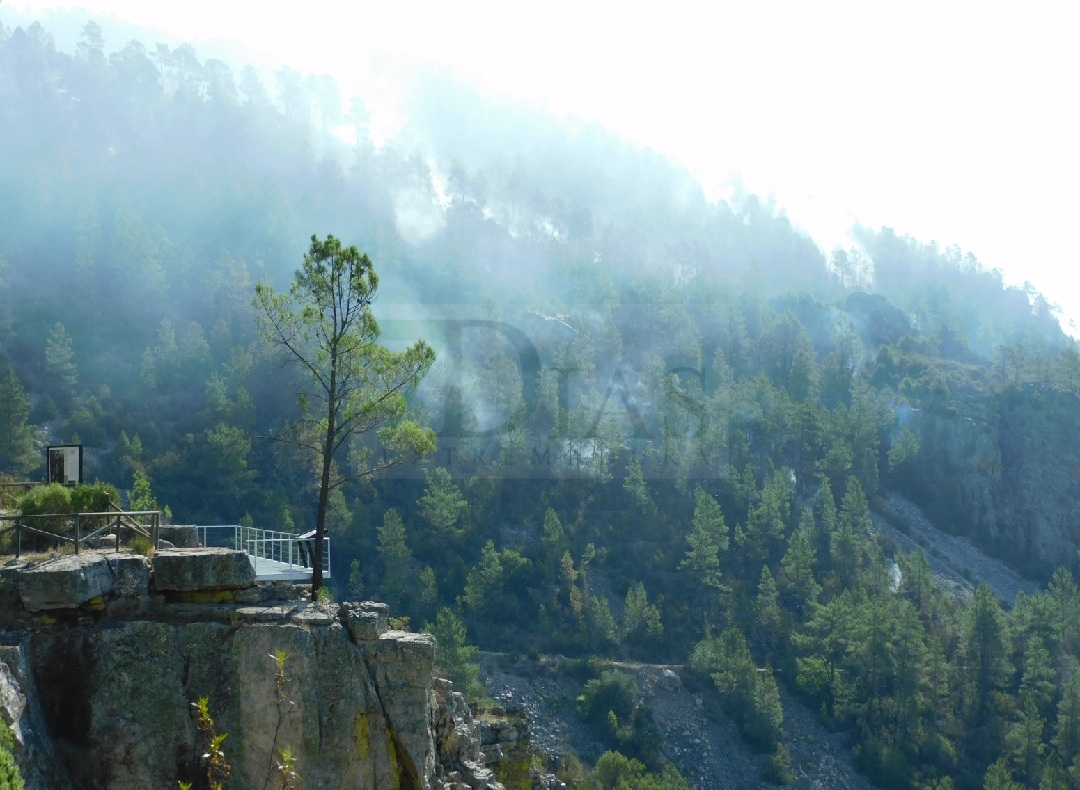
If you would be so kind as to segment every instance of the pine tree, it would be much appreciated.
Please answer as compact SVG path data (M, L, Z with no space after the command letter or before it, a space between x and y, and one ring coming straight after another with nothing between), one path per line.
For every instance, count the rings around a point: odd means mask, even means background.
M25 396L22 385L14 370L9 366L0 381L0 470L23 477L40 464L34 449L34 428L26 423L30 413L30 405Z
M546 512L543 527L543 531L541 539L541 550L545 571L551 579L557 578L561 556L568 547L568 542L561 522L554 509L549 507Z
M695 507L691 530L686 539L690 547L680 565L680 569L689 567L695 574L699 584L706 587L721 588L720 553L728 550L728 530L721 508L714 498L699 485L695 488Z
M482 548L480 562L469 571L461 602L477 615L483 615L489 606L497 605L502 596L504 572L499 553L492 540L488 540Z
M855 584L861 575L871 579L880 577L885 569L872 567L874 556L871 537L872 525L867 499L857 477L851 476L848 481L836 529L830 537L830 559L833 570L839 578L842 586L847 587Z
M24 781L12 751L14 741L10 727L4 722L0 721L0 790L24 790Z
M594 653L601 653L619 644L619 630L606 598L599 596L590 596L588 600L587 614L589 646Z
M816 547L817 535L812 512L808 508L803 510L799 526L792 535L789 541L787 550L782 559L779 583L788 609L801 621L807 616L821 591L821 587L814 574L817 557Z
M627 466L627 471L623 486L624 490L629 493L642 513L647 515L655 512L656 507L650 495L645 481L641 464L636 456L632 456Z
M1014 780L1005 758L1000 758L989 766L984 776L983 790L1024 790L1024 786Z
M1046 761L1041 780L1039 784L1039 790L1069 790L1069 783L1068 774L1065 769L1060 756L1055 750L1050 755Z
M573 559L568 549L563 555L560 563L562 579L571 613L576 622L581 623L584 613L584 598L580 583L581 571L575 569Z
M820 506L819 522L821 526L818 548L820 553L824 556L829 556L832 538L838 528L838 516L835 499L828 478L823 478L819 494Z
M427 474L427 485L418 503L421 515L426 519L442 534L460 537L466 530L464 523L468 510L468 503L446 469L442 467L436 467Z
M658 606L649 604L647 594L643 583L639 582L628 590L624 603L624 633L627 637L632 636L639 638L646 637L650 640L657 640L663 636L664 630L661 618L661 614Z
M766 479L756 504L750 506L745 524L737 526L734 537L739 548L738 557L740 568L740 578L751 580L760 566L775 559L783 543L787 520L790 515L790 490L785 476L776 471Z
M46 340L45 354L47 369L70 389L76 385L78 377L71 337L62 323L57 321Z
M1051 658L1040 637L1036 635L1029 639L1023 658L1023 673L1019 693L1021 700L1030 697L1043 717L1048 716L1056 689L1055 674L1051 666Z
M767 565L762 567L753 608L754 618L751 630L754 637L755 646L770 658L777 655L786 638L786 630L781 609L779 605L779 595L774 578Z
M1070 768L1080 755L1080 669L1074 660L1062 691L1062 695L1057 707L1055 733L1052 742L1065 766Z
M303 372L309 387L299 395L301 444L311 459L318 459L319 476L313 555L312 597L316 597L322 584L323 547L330 491L348 480L370 479L392 466L418 461L436 450L435 432L410 419L406 395L415 390L434 361L434 351L421 339L403 351L393 351L379 343L381 331L371 308L380 283L369 256L329 235L322 242L315 235L288 293L277 293L267 284L256 285L254 302L262 335ZM376 460L373 445L376 438L383 451ZM348 453L348 475L338 459Z
M1005 746L1011 762L1021 778L1025 780L1028 786L1034 786L1039 778L1040 759L1045 749L1043 738L1045 723L1031 694L1021 697L1021 708L1019 718L1008 730L1005 740Z
M965 663L968 680L980 706L988 704L988 694L1001 687L1012 671L1008 661L1006 622L998 600L987 584L981 583L975 588L971 600L962 613L960 652Z
M1059 567L1055 571L1047 591L1056 603L1058 611L1058 634L1057 662L1060 667L1065 656L1076 656L1080 651L1080 591L1070 571L1064 567Z
M388 509L384 515L383 523L377 528L378 544L378 552L383 565L384 572L380 590L384 600L392 611L396 611L400 605L403 593L408 583L408 565L412 556L406 541L406 527L395 509Z
M939 614L938 605L940 593L935 581L927 558L923 549L919 548L913 552L897 554L896 561L901 573L901 590L912 603L924 621L929 625Z
M995 703L994 694L1003 688L1013 671L1009 657L1006 621L997 598L987 584L981 582L974 591L971 600L961 613L960 638L957 654L960 672L962 714L970 759L981 761L996 753L999 743L1001 722L1000 711Z
M478 679L480 667L474 661L479 648L467 644L465 626L451 609L445 607L438 611L435 624L425 624L424 631L436 636L435 666L446 673L446 678L454 683L456 690L470 697L474 697L485 692Z

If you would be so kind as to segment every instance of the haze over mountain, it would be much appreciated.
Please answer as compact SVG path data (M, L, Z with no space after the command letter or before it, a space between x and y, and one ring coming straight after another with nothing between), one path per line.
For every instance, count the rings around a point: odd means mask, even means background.
M1080 71L1080 55L1069 39L1069 11L1059 3L1037 3L1022 14L972 3L906 3L902 9L873 9L855 2L704 7L696 3L668 3L661 12L640 13L612 3L546 3L542 9L483 2L342 8L336 2L307 3L302 16L245 2L168 4L99 0L77 3L7 0L0 14L25 24L40 16L60 42L73 47L81 24L92 17L104 26L108 48L118 48L134 35L129 23L156 29L154 40L195 43L204 57L221 57L236 67L252 61L269 77L280 65L334 76L344 97L362 96L371 115L372 136L378 144L408 120L410 96L434 73L445 72L498 102L523 102L565 117L598 122L636 146L650 146L695 174L710 199L725 198L742 189L769 196L826 251L852 244L852 225L885 226L944 247L959 245L1016 286L1028 281L1062 308L1066 330L1080 313L1075 273L1080 267L1068 230L1079 209L1080 156L1075 147L1080 122L1062 97L1071 92L1071 75ZM48 15L57 7L76 11L71 23Z

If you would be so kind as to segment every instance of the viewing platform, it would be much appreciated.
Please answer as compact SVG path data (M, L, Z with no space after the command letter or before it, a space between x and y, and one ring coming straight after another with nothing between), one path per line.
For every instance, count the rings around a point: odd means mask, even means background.
M88 548L98 549L108 547L120 552L123 532L142 537L150 546L160 547L159 539L168 540L165 546L223 548L245 552L259 581L283 581L307 583L312 582L315 551L314 531L299 535L239 525L160 525L160 511L116 511L94 513L21 515L17 513L0 513L0 535L12 533L9 539L17 559L22 552L24 539L71 546L75 555ZM323 579L330 579L330 539L324 536L321 561Z
M276 581L311 582L313 573L314 539L305 536L238 525L195 526L200 545L205 547L228 548L244 551L248 556L258 581ZM323 537L322 579L330 579L330 538Z

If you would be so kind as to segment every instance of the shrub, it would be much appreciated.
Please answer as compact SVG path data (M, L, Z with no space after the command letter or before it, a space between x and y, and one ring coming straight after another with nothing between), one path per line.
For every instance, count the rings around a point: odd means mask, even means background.
M768 782L778 785L789 785L795 780L790 768L791 758L787 749L782 744L776 752L766 758L762 766L762 778Z
M0 790L23 790L24 782L12 752L13 738L10 728L0 721Z
M53 514L71 514L71 489L58 483L33 487L20 497L18 503L19 512L25 516L39 516ZM70 530L71 518L61 515L54 518L37 518L29 519L24 523L35 529L42 530L55 534L64 534ZM43 535L23 532L23 549L42 550L49 547L54 541Z
M657 737L648 707L642 702L639 688L633 677L620 671L610 670L601 673L600 677L587 682L583 692L576 701L576 707L579 714L594 727L604 742L652 767L656 767L660 763L656 749Z
M20 511L23 515L68 514L72 513L72 489L59 483L53 483L33 487L19 498L18 506Z
M726 629L719 637L708 637L696 646L690 657L689 665L693 672L711 676L725 712L734 720L743 736L760 748L771 751L778 745L783 714L777 685L770 668L766 667L759 671L748 648L745 637L739 628Z
M597 762L594 774L595 785L602 790L666 790L691 790L691 786L675 767L669 764L659 774L649 773L644 765L638 760L628 758L617 752L610 751L603 754ZM587 786L583 781L574 786Z
M72 512L108 512L112 504L119 501L117 489L110 484L102 482L97 482L90 484L80 485L71 490L70 499Z
M116 489L108 483L97 482L70 487L57 483L35 486L19 498L18 507L22 515L31 516L62 514L59 518L37 519L28 522L30 526L57 534L67 534L71 529L72 520L65 515L86 512L107 512L117 497ZM81 522L81 530L83 534L109 523L110 517L104 516L96 519L86 519ZM31 546L41 549L49 540L42 536L38 536L29 540Z
M130 542L129 546L132 552L145 556L151 556L154 551L154 545L151 539L141 534L137 534Z

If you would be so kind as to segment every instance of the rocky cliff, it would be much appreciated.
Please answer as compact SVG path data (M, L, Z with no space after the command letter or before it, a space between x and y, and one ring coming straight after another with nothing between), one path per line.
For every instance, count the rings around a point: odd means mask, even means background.
M910 414L906 424L918 434L920 445L919 470L910 494L938 525L972 538L975 543L1025 573L1047 578L1060 563L1076 571L1080 534L1074 506L1080 495L1080 403L1075 394L1032 385L1012 387L999 394L989 408L933 409Z
M37 565L20 564L0 571L0 692L5 720L15 732L17 758L29 788L175 788L178 779L205 786L206 735L199 730L192 702L206 696L216 732L227 733L223 748L231 768L230 788L271 787L279 750L291 749L304 788L497 788L490 771L479 762L479 734L468 707L446 682L432 678L435 640L429 635L389 630L385 604L366 603L323 606L295 599L294 587L256 586L244 555L234 552L181 550L160 552L153 558L90 552Z

